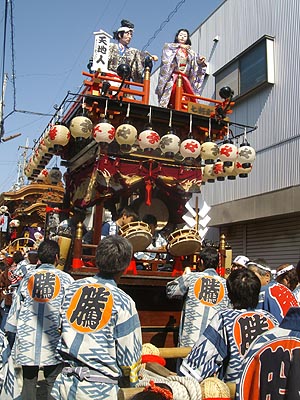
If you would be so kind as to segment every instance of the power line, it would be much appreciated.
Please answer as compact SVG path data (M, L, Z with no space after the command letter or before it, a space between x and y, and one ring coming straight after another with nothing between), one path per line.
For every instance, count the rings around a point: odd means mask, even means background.
M162 30L165 26L171 19L186 0L183 0L179 1L174 9L168 16L161 24L159 28L154 32L153 36L149 39L147 43L142 49L142 51L146 50L152 42Z

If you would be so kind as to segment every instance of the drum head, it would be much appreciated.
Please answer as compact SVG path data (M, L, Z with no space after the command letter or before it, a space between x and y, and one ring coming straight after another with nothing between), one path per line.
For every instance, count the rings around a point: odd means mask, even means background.
M149 225L141 221L137 221L125 225L119 229L119 234L129 240L133 247L133 252L142 251L146 249L150 245L152 241L152 236L151 231Z
M163 201L159 199L155 198L152 198L150 207L143 202L140 206L138 212L141 219L147 214L151 214L155 216L157 219L158 224L157 225L157 230L161 230L167 225L169 217L169 212L167 207Z
M169 252L174 256L186 256L191 255L201 250L201 242L197 239L187 238L189 239L184 239L174 244L169 247Z
M133 247L133 252L144 251L150 245L152 241L152 237L150 233L146 232L136 232L138 233L126 235L126 237L132 245Z

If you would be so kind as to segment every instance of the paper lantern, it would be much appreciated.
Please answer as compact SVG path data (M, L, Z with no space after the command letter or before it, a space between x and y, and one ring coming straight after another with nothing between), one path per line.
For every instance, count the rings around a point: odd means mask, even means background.
M51 184L55 185L61 181L62 175L62 174L58 167L53 167L49 172L49 179Z
M200 144L197 140L190 138L188 138L181 143L180 148L180 152L182 156L186 159L195 159L200 156L201 145Z
M94 139L97 143L105 143L109 144L110 143L114 140L115 136L115 129L113 125L108 122L108 120L104 119L103 121L94 126L92 135Z
M218 158L219 154L219 148L216 143L207 141L208 142L204 142L201 146L201 150L200 154L203 161L204 159L205 164L213 164L216 159Z
M224 165L223 161L218 161L220 160L216 161L214 165L213 166L213 172L215 176L218 181L224 181L225 179L225 174Z
M235 180L237 175L236 171L235 170L235 165L233 162L231 166L226 166L224 162L224 174L228 179L229 180Z
M246 168L250 166L252 164L256 157L256 153L254 148L252 148L247 142L241 144L239 149L238 150L237 162L241 164Z
M160 142L160 146L161 152L167 156L167 157L171 157L178 153L180 149L180 139L176 134L172 133L168 133L162 137Z
M69 129L65 126L60 124L54 124L50 129L48 133L49 142L53 145L55 149L59 149L61 146L65 146L68 144L70 137L70 133Z
M236 173L239 177L244 178L249 176L247 175L251 172L252 168L252 164L249 163L248 162L246 168L244 165L246 164L241 164L241 163L237 161L235 164L234 173Z
M236 146L232 143L228 142L224 142L219 148L219 154L218 158L222 161L223 161L225 166L229 166L233 164L236 160L238 155L238 150Z
M87 117L83 116L76 116L71 120L69 128L70 130L71 135L76 139L83 138L83 139L87 139L91 137L93 129L93 124L91 120Z
M49 174L49 171L47 169L43 169L39 174L36 179L38 180L36 181L43 182L44 182L47 178Z
M120 145L120 149L121 151L126 153L130 152L132 147L136 141L137 139L137 129L132 125L128 123L125 123L121 125L116 129L115 138L116 142Z
M203 180L206 182L210 183L214 183L216 178L216 177L214 173L214 169L213 171L214 164L208 164L204 166L203 173Z
M159 134L155 131L151 129L146 129L139 134L138 139L139 144L140 148L147 151L151 151L156 149L159 147L160 143L160 138Z
M20 221L16 219L14 219L9 222L9 227L14 228L18 228L20 225Z

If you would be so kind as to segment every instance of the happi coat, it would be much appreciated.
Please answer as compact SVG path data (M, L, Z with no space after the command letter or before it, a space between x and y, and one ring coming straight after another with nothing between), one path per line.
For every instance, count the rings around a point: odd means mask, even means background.
M275 281L273 281L268 284L261 287L261 290L259 296L259 300L257 308L265 310L270 312L280 323L283 319L290 307L298 306L298 303L295 297L289 288Z
M160 107L168 107L173 87L176 83L177 78L176 74L180 68L179 63L180 62L177 56L178 51L180 47L180 43L165 43L162 51L160 71L159 73L158 82L155 93L157 94ZM200 56L188 46L187 51L187 56L184 76L189 83L193 94L200 95L200 91L204 78L207 65L200 62Z
M167 297L177 299L184 298L184 303L181 318L179 332L178 346L183 347L188 346L192 347L197 341L217 311L227 308L230 302L227 293L226 280L218 275L215 269L207 269L203 272L193 272L188 274L184 274L174 280L167 283L166 290Z
M280 400L296 400L300 398L300 377L299 373L300 369L300 307L291 307L280 325L258 337L252 344L243 362L240 380L237 386L236 399L241 400L259 400L263 399Z
M56 349L60 335L59 331L60 321L59 311L65 295L66 289L74 280L68 273L56 269L54 265L50 264L41 264L37 269L28 272L21 282L19 287L15 295L4 330L16 333L15 342L12 351L12 355L14 360L17 365L30 366L43 366L60 364L60 362L56 356Z
M74 282L68 291L62 310L61 339L58 346L59 355L68 363L56 380L52 393L55 399L98 400L117 399L118 381L121 377L127 376L132 386L137 383L140 364L142 345L142 340L140 322L134 301L122 290L118 288L114 280L101 278L97 275Z
M15 368L11 355L11 350L9 344L3 331L0 328L0 400L21 400L20 389L18 384L17 379Z
M219 379L226 381L235 382L238 378L241 367L241 363L252 341L259 335L273 328L278 325L278 321L269 313L263 310L255 311L230 309L220 311L214 316L209 325L205 330L197 343L195 344L190 353L182 362L180 369L181 374L187 376L192 376L200 382L205 378L212 377L217 374Z

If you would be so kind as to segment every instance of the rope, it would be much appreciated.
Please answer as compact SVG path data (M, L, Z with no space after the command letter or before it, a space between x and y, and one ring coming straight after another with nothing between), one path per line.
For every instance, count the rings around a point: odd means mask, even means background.
M168 385L172 389L174 400L202 400L201 389L199 382L195 379L191 377L181 377L173 375L167 378L161 376L145 369L141 369L139 374L141 378L138 383L136 387L144 387L149 385L151 379L156 383L164 383Z

